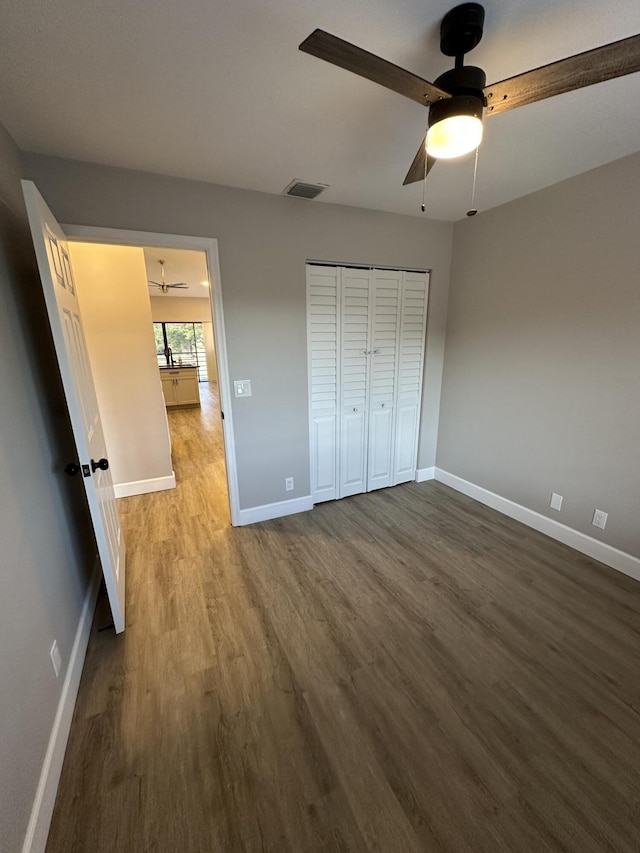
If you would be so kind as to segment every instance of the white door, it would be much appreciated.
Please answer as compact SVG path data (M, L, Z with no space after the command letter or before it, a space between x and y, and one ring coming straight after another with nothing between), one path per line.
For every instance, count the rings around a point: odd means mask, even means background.
M403 273L398 270L384 270L374 269L371 273L371 326L369 360L369 420L368 443L367 491L393 485L393 453L395 429L395 411L402 279Z
M342 268L341 273L340 343L340 428L339 451L339 498L360 493L366 491L366 450L368 426L368 360L369 338L370 280L369 269L358 269Z
M310 390L309 399L311 478L311 489L314 503L338 498L337 477L337 433L339 358L338 347L338 268L329 266L309 265L307 269L307 285L308 363Z
M396 404L395 447L393 481L394 485L415 479L417 459L419 421L420 417L428 295L429 273L415 272L403 272L402 300L400 314L400 335L398 351L398 382Z
M23 190L44 294L81 470L77 475L83 478L116 633L124 630L125 598L125 572L124 543L116 507L115 496L89 362L65 235L32 182L22 181Z

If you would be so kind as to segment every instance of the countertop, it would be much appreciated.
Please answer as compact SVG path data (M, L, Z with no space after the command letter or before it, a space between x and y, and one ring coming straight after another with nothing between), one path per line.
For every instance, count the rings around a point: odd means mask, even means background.
M178 364L171 366L159 366L159 370L170 370L189 369L193 369L197 366L193 364L186 364L184 363L180 365Z

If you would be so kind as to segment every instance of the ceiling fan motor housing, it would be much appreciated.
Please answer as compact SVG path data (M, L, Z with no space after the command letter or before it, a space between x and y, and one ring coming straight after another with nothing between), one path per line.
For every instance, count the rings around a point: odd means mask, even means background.
M450 116L461 115L473 116L482 120L486 99L483 91L486 84L486 73L481 69L474 66L466 66L452 69L439 76L435 81L435 85L451 93L452 97L448 99L443 99L432 104L429 109L428 125L430 127Z
M448 56L461 57L475 48L482 38L485 12L483 6L477 3L464 3L450 10L443 18L440 30L440 46L442 53Z

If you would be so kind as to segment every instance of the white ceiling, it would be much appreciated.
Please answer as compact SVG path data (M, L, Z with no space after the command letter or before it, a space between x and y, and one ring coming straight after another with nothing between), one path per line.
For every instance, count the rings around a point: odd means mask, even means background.
M424 133L427 111L416 103L297 50L298 44L318 26L431 80L452 65L439 51L438 22L456 0L165 0L55 0L3 0L0 39L0 118L24 150L280 193L293 177L331 185L316 202L290 200L292 204L333 202L420 216L421 184L403 188L402 181ZM479 165L477 206L484 210L640 149L640 73L511 111L487 121ZM484 67L489 83L578 52L640 32L639 0L487 0L484 40L466 61ZM427 215L439 219L461 219L469 205L473 157L437 165L428 181Z
M161 259L165 261L165 279L168 284L179 282L183 282L189 285L188 289L171 288L168 296L184 298L189 297L209 297L209 287L201 283L209 280L205 253L199 251L144 247L143 251L146 269L147 279L161 282L161 268L158 262ZM160 289L149 286L150 295L165 298Z

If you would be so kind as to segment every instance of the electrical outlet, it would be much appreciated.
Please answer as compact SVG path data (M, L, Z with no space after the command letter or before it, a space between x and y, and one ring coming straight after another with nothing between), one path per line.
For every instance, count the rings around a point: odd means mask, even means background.
M61 656L58 646L57 642L55 639L50 650L50 656L53 669L56 677L59 676L62 663Z
M598 509L595 509L592 524L597 527L604 530L606 526L608 515L607 513Z
M285 487L286 491L290 491L294 489L294 481L293 477L289 477L285 478Z
M550 504L550 508L560 511L562 506L563 496L559 495L555 493L552 493Z

